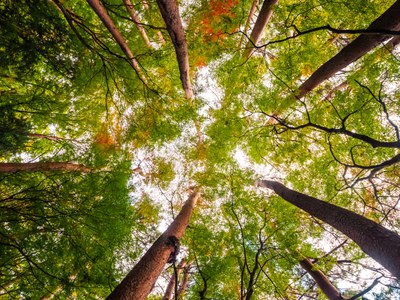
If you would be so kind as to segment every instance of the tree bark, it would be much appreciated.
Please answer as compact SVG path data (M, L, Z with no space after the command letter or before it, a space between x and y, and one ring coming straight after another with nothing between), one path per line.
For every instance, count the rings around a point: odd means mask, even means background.
M186 98L191 100L194 97L191 85L190 79L190 75L189 60L188 53L187 44L184 31L179 12L179 8L176 0L157 0L157 3L165 23L175 49L175 51L179 67L180 77L183 88L185 92Z
M143 77L141 69L126 41L116 27L114 23L108 14L98 0L86 0L99 17L108 30L111 34L124 53L133 68L143 83L147 83L146 77Z
M346 299L342 297L340 293L336 288L322 272L315 268L314 264L307 258L305 258L300 261L300 264L303 268L315 281L318 286L325 295L326 295L328 299L333 300L344 300Z
M346 67L383 42L392 37L391 35L381 34L372 35L370 34L362 34L349 44L343 48L340 52L317 69L304 83L300 85L297 96L299 99L303 97L324 81L332 76L339 71ZM394 4L371 24L368 29L396 30L400 30L400 0L397 0Z
M0 173L30 172L53 171L73 171L85 173L93 172L93 169L84 165L67 162L37 162L35 163L0 163Z
M265 187L273 190L280 196L287 201L337 229L350 238L367 254L378 262L395 276L400 279L400 236L378 224L362 216L348 210L292 190L278 182L266 180L258 181L258 186Z
M191 194L178 215L167 229L155 242L135 266L107 298L109 300L139 300L146 299L158 277L163 269L170 256L174 251L174 241L179 241L182 237L189 222L193 210L199 196L199 192L196 191Z
M189 263L184 267L183 272L183 276L181 284L178 290L178 296L182 297L182 296L185 292L187 288L189 279L189 274L191 266L191 263Z
M254 45L258 45L257 44L260 39L261 35L269 21L272 15L272 10L274 6L278 1L279 0L264 0L264 1L257 19L250 36L250 41L247 43L245 52L244 53L244 57L248 58L251 54L253 52L254 46Z
M139 17L138 16L130 0L124 0L124 3L129 14L130 14L131 18L142 37L145 43L148 48L152 48L150 41L143 27L140 23Z
M175 272L171 275L171 277L168 284L164 294L162 300L171 300L172 298L172 297L176 283ZM185 260L181 260L181 261L176 268L177 274L177 276L178 278L182 270L186 265L186 261Z
M254 0L252 5L247 19L243 30L244 33L247 33L248 29L249 31L251 21L254 15L257 8L257 7L259 0ZM241 38L239 45L241 46L243 42L245 36L244 34Z

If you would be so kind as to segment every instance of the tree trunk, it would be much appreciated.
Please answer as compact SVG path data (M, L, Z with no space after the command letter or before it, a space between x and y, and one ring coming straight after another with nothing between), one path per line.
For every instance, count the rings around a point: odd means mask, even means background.
M383 42L392 37L391 35L381 34L362 34L356 38L356 39L346 46L335 56L321 66L300 86L297 96L299 99L303 97L324 81L332 76L339 71L346 67ZM369 26L368 29L395 30L400 30L400 0L398 0L386 11Z
M390 40L388 44L389 44L393 49L397 47L397 46L400 42L400 36L396 36L394 37Z
M191 194L178 215L167 229L155 242L135 266L115 289L107 298L109 300L137 300L146 299L158 277L163 269L166 263L175 250L176 242L181 239L189 222L194 207L200 194L196 191Z
M138 16L130 0L124 0L124 3L136 27L140 33L145 43L148 48L152 48L150 41L143 27L140 23L139 17Z
M304 259L300 261L300 264L309 275L312 276L318 286L321 290L327 297L328 299L333 300L346 300L341 295L339 291L335 288L329 280L322 272L315 268L315 267L312 263L308 258L304 258Z
M116 27L108 14L98 0L86 0L99 17L103 23L109 31L124 53L133 68L143 83L147 84L147 79L142 76L142 72L140 67L126 41Z
M178 291L178 296L182 297L182 296L185 292L187 288L189 279L189 274L191 266L191 263L189 263L184 267L183 274L182 282L181 284Z
M258 45L257 44L261 37L261 35L265 28L272 15L272 9L274 5L279 1L277 0L264 0L264 1L259 14L250 36L250 41L247 43L245 52L244 53L244 57L248 58L251 54L254 48L254 45Z
M247 19L243 30L244 33L247 33L248 29L249 30L251 22L257 8L257 7L259 0L254 0L252 5ZM241 46L245 37L245 35L243 35L240 40L240 41L239 45Z
M177 269L177 273L175 276L175 272L172 274L169 282L166 289L163 297L162 300L171 300L172 298L172 297L176 283L176 275L178 278L182 270L186 265L186 261L185 260L181 260L181 261L176 268Z
M165 23L175 49L177 59L179 67L180 75L181 82L187 99L193 99L194 96L193 93L190 80L190 75L189 60L186 40L184 31L179 12L178 4L177 4L176 0L156 0Z
M30 172L53 171L74 171L79 172L88 173L93 171L93 169L84 165L80 164L76 164L67 162L38 162L34 163L0 163L0 173Z
M280 196L287 201L330 225L350 238L367 254L378 262L395 276L400 279L400 236L378 224L362 216L343 208L331 204L287 188L280 183L273 181L263 180L258 182L258 186L266 187L273 190Z

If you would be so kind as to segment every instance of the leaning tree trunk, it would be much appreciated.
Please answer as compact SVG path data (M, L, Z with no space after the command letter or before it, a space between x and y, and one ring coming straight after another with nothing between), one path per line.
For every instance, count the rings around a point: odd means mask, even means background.
M131 18L142 37L145 43L148 48L152 48L151 42L150 41L145 30L141 24L140 23L139 17L137 13L134 9L134 7L131 2L130 0L123 0L127 10L131 17Z
M249 14L244 27L243 31L245 34L249 30L252 19L256 11L258 4L259 0L254 0L251 7ZM241 46L245 37L245 35L243 35L240 40L239 45Z
M336 73L355 61L380 44L393 36L386 34L362 34L356 38L356 39L346 46L336 55L321 66L299 87L297 97L302 98L308 93L324 81L332 76ZM394 31L400 29L400 0L398 0L386 11L372 23L368 28L368 30L387 30Z
M191 99L194 97L191 85L190 78L190 73L188 51L187 44L184 31L179 12L179 8L176 0L157 0L158 5L162 16L166 25L169 34L175 49L177 59L179 68L181 82L187 99Z
M4 173L27 172L34 172L55 171L73 171L85 173L93 172L93 169L84 165L67 162L37 162L35 163L0 163L0 173Z
M114 23L106 11L101 4L99 0L87 0L87 1L106 27L122 50L136 73L143 83L147 83L146 77L143 77L141 69L137 61L128 45L126 41L116 27Z
M189 222L193 210L199 196L197 191L191 194L178 215L167 229L154 243L140 260L122 281L107 298L109 300L137 300L146 299L153 286L171 255L176 255L175 251L177 244L182 237Z
M245 52L243 54L246 58L250 56L253 50L255 45L257 45L257 44L261 37L261 35L269 21L272 15L272 9L274 5L279 1L277 0L264 0L264 1L257 19L250 36L250 41L247 43Z
M307 258L305 258L300 261L300 264L303 268L315 281L318 286L321 290L326 296L329 300L344 300L346 299L342 297L340 293L336 288L330 281L320 270L316 269L312 262Z
M174 271L171 277L164 294L162 298L162 300L171 300L172 298L173 293L174 293L175 287L178 283L176 281L176 277L178 277L178 279L181 272L186 265L186 260L183 259L176 267L176 275Z
M266 187L273 190L280 196L287 201L337 229L350 238L367 254L378 262L398 278L400 278L400 236L377 223L353 212L290 189L278 182L266 180L258 181L258 186Z
M184 268L183 272L183 276L181 284L178 290L178 295L179 297L183 297L183 295L186 291L188 284L189 278L189 274L191 266L191 263L188 263Z

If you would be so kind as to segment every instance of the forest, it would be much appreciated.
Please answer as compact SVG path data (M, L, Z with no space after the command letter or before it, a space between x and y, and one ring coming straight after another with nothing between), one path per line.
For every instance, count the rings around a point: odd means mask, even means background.
M368 0L343 1L314 0L1 0L0 10L0 299L152 299L172 300L185 299L288 299L370 300L400 299L400 29L400 1Z

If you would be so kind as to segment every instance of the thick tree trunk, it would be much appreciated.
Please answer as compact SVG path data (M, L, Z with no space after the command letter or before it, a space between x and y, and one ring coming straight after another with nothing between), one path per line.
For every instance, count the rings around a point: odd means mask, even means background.
M130 0L124 0L124 3L131 17L131 18L142 37L145 43L148 48L152 48L151 44L146 32L141 24L138 16Z
M308 258L304 258L304 259L300 261L300 264L307 273L311 276L312 276L315 281L322 292L326 295L328 299L333 300L344 300L346 299L342 297L340 293L324 274L316 268Z
M273 7L278 1L279 0L264 0L264 1L257 19L250 36L250 41L247 43L245 52L244 53L244 57L249 57L254 49L254 45L258 45L257 44L261 37L261 35L269 21L272 15L272 11Z
M104 9L99 0L86 0L99 17L103 23L109 31L124 53L133 68L136 72L139 77L142 81L145 85L147 82L146 78L143 77L141 69L126 41L116 27L114 23L108 14Z
M184 31L179 12L179 8L176 0L156 0L165 23L175 49L177 59L179 67L180 75L181 82L187 99L193 99L194 96L193 93L190 80L190 75L189 60L188 53L187 44Z
M37 162L35 163L0 163L0 173L30 172L53 171L73 171L85 173L93 172L93 169L84 165L80 164L76 164L67 162Z
M391 35L379 34L362 34L356 38L356 39L346 46L335 56L321 66L300 86L297 96L299 98L303 97L312 90L324 81L332 76L339 71L346 67L383 42L391 38ZM371 24L367 29L396 30L400 30L400 0L398 0L384 13Z
M155 242L135 266L109 296L107 300L137 300L146 299L156 281L175 248L175 243L181 239L189 222L193 210L199 196L199 192L193 192L185 203L178 215L167 229Z
M186 265L186 260L182 260L178 265L176 268L177 270L176 269L177 274L175 275L175 272L172 274L166 289L164 294L162 300L171 300L173 295L176 283L176 275L179 279L179 276L183 269Z
M337 229L350 238L367 254L378 262L398 278L400 278L400 236L378 224L362 216L343 208L331 204L298 192L291 190L278 182L266 180L258 181L258 186L266 187L273 190L280 196L287 201Z

